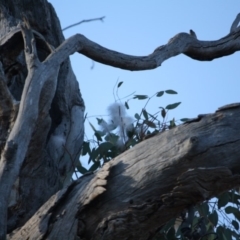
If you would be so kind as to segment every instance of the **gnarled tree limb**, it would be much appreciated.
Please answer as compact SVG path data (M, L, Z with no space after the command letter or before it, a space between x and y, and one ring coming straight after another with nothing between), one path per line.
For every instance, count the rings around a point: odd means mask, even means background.
M83 136L83 120L84 104L68 60L69 55L77 52L101 63L128 70L143 70L156 68L169 58L182 53L192 58L202 61L208 61L231 54L240 49L239 43L240 31L238 25L239 15L235 20L228 35L216 41L201 41L196 38L196 34L180 33L175 36L165 45L158 47L151 55L140 57L127 55L107 49L78 34L64 41L53 9L43 0L34 0L34 14L43 15L38 12L38 7L43 9L44 15L49 21L36 20L31 15L32 7L29 1L23 0L26 5L4 1L4 5L9 6L14 16L10 16L4 7L0 5L2 17L0 21L4 37L0 41L1 56L4 60L4 70L7 80L13 80L14 66L19 64L18 73L25 73L25 63L27 67L27 78L22 82L23 89L16 94L12 91L13 101L2 81L1 87L12 109L20 101L19 111L14 110L16 118L13 126L5 129L10 133L6 135L5 148L1 151L0 175L0 238L4 238L6 233L6 214L11 187L18 182L21 196L8 210L13 214L8 218L9 231L17 230L8 237L14 239L45 239L50 238L74 239L78 237L90 239L147 239L161 225L177 214L184 208L199 201L202 201L239 184L240 175L239 158L239 120L239 104L222 108L215 114L199 117L186 124L147 140L116 158L96 174L85 176L49 199L30 220L30 218L43 203L65 183L71 173L72 162L69 158L69 152L73 155L73 162L78 158ZM30 9L27 13L34 25L35 32L30 29L17 27L19 9L24 11L23 6ZM25 45L25 59L22 59L23 41ZM214 189L210 183L220 181ZM0 80L4 81L5 77L3 72ZM128 232L129 226L135 231ZM16 63L18 56L20 60ZM47 7L43 7L43 2Z
M168 43L155 49L154 52L147 56L132 56L117 52L103 47L96 43L91 41L81 34L77 34L64 41L57 49L49 55L48 60L53 62L54 64L59 65L73 53L78 52L98 62L115 67L133 71L153 69L159 67L166 60L182 53L194 59L201 61L210 61L214 59L229 55L240 50L240 30L237 26L239 19L238 14L231 27L231 31L227 36L215 41L201 41L191 34L185 33L180 33L170 39Z
M45 238L51 239L51 237L60 235L66 239L75 239L76 235L82 239L108 240L113 239L137 239L142 240L149 239L159 227L178 214L184 209L199 202L206 200L240 184L240 150L239 146L240 140L240 103L234 105L226 106L215 113L200 116L191 122L177 127L146 140L120 155L103 167L100 171L95 174L84 176L68 188L63 190L50 199L25 226L18 230L10 239L26 239L32 235L39 240L44 233ZM36 226L46 227L36 234ZM56 199L64 195L64 201ZM101 192L97 191L100 186Z
M201 61L210 61L214 59L229 55L240 50L240 30L235 23L239 20L235 20L231 27L231 31L227 36L215 41L202 41L187 33L180 33L170 39L168 43L159 47L151 54L147 56L133 56L120 53L103 47L91 41L81 34L77 34L64 41L48 59L55 59L59 61L66 58L73 53L78 52L98 62L115 67L133 71L153 69L159 67L166 60L182 53L194 59Z

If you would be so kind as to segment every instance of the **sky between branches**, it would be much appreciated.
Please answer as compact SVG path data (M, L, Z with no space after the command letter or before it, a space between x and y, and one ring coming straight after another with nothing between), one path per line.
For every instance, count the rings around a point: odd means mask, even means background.
M50 0L54 7L60 20L62 28L85 19L106 16L103 23L99 21L82 24L64 31L64 36L68 38L76 33L81 33L91 40L103 46L123 53L142 56L150 54L157 47L167 43L170 38L180 32L188 32L192 28L196 33L199 40L216 40L228 34L233 21L240 10L240 1L236 0L226 1L170 1L164 0L138 1L116 0L92 1L94 0L81 1L67 0L69 1ZM173 58L166 61L158 69L146 71L134 72L118 69L97 63L94 63L94 67L91 71L92 61L84 56L77 54L71 56L72 65L85 101L87 116L98 115L106 115L108 106L114 102L113 88L117 80L125 82L119 90L119 96L124 97L131 93L152 95L158 91L170 89L177 91L179 95L169 96L164 96L151 101L147 108L150 113L158 112L158 107L181 101L181 105L170 113L169 118L179 119L186 117L195 117L199 114L214 112L219 107L226 104L240 101L239 60L240 54L239 52L232 55L209 62L199 62L182 55ZM130 102L130 115L140 112L145 102L135 100ZM90 139L92 131L86 122L86 133ZM95 118L89 118L91 122L96 125Z

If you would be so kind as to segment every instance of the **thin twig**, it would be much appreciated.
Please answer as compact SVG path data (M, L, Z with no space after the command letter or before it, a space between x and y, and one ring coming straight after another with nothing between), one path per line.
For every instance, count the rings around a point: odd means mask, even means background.
M91 19L83 20L79 22L68 26L62 29L62 31L64 31L72 27L79 25L83 23L94 21L102 21L103 23L103 19L106 17L104 15L103 17L95 18Z

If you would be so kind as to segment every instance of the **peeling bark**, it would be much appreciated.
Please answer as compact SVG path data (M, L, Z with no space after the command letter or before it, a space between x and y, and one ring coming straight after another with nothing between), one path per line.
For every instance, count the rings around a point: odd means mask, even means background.
M181 53L200 61L208 61L231 54L240 50L239 40L240 30L237 26L240 20L239 14L233 23L228 35L216 41L200 41L192 30L188 33L179 33L166 44L159 47L150 55L141 57L127 55L107 49L78 34L64 41L59 22L52 6L45 0L32 0L12 1L2 0L0 6L0 121L0 149L1 153L0 168L0 239L5 239L7 232L9 239L150 239L157 229L185 208L239 185L240 181L239 150L239 140L240 103L222 107L215 114L201 115L185 124L146 140L105 165L96 173L84 176L70 184L71 176L74 170L74 165L78 160L83 139L84 105L77 82L68 59L69 55L77 52L104 64L128 70L142 70L157 68L166 60Z

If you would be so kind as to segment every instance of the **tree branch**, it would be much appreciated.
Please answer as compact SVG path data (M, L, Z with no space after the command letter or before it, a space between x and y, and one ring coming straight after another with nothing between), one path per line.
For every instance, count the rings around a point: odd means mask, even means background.
M20 103L18 114L15 122L6 141L5 147L2 153L0 163L0 208L0 213L2 217L0 219L0 239L5 239L7 222L6 219L8 202L11 190L14 183L19 175L20 170L28 149L29 144L36 122L40 115L49 114L50 105L56 89L57 77L59 66L52 70L50 65L49 69L39 61L35 44L35 40L28 24L25 19L25 23L21 24L21 29L24 41L26 64L27 62L28 74L25 83ZM51 91L45 91L45 96L41 94L43 88L47 81L51 81ZM45 104L39 104L43 102Z
M201 61L210 61L214 59L229 55L240 50L240 29L236 27L235 20L232 27L236 31L233 31L226 36L216 41L200 41L192 34L184 33L180 33L170 39L168 43L157 48L154 52L147 56L133 56L120 53L103 47L96 43L91 41L81 34L77 34L64 41L56 50L56 51L49 56L49 60L61 62L65 60L70 55L76 52L78 52L98 62L115 67L133 71L153 69L159 67L166 60L182 53L191 58Z
M83 23L95 21L99 21L103 22L103 20L105 17L106 16L102 16L102 17L90 19L80 21L80 22L73 24L70 25L62 29L62 31L64 31L72 27L79 25Z
M239 30L240 27L238 25L240 21L240 12L236 17L236 18L232 24L230 31L231 34L233 32Z
M34 232L37 239L43 237L48 238L61 236L66 239L75 239L77 234L80 238L99 240L122 239L132 238L141 240L146 239L161 226L172 218L177 216L182 210L201 201L206 200L240 184L240 168L239 164L240 154L239 144L240 138L240 124L240 103L220 108L215 114L202 115L188 123L179 126L173 129L159 134L142 142L109 162L95 174L84 176L70 186L54 196L20 229L10 239L26 239ZM35 226L46 226L40 229Z

